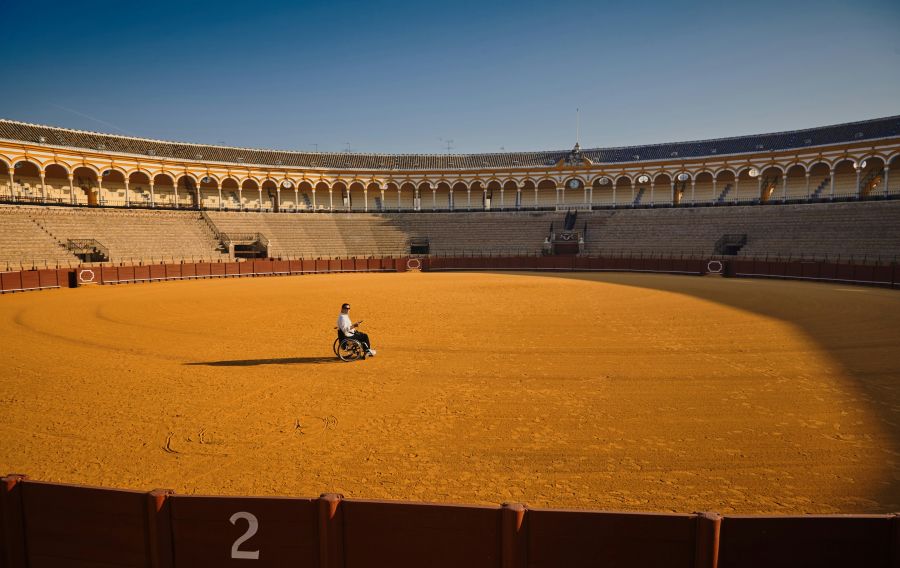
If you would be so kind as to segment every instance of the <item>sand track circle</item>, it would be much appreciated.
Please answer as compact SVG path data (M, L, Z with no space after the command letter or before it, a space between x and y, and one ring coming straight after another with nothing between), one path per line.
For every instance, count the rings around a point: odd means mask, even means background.
M873 513L900 510L900 349L900 295L895 291L819 284L655 275L409 272L400 274L345 274L90 287L0 297L0 330L4 355L0 375L0 467L44 480L140 489L170 487L181 493L317 496L332 491L349 497L467 503L527 502L530 506L681 512L716 510L723 513ZM353 320L363 319L379 355L353 365L342 365L332 354L335 319L342 303L351 302Z

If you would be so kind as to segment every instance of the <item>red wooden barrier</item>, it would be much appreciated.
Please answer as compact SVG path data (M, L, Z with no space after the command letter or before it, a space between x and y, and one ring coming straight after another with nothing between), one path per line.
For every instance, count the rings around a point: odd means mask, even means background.
M241 272L241 263L235 262L226 262L225 265L225 274L228 276L238 276Z
M340 259L338 262L338 270L343 271L353 271L355 268L354 259Z
M74 269L65 269L57 269L58 281L60 286L70 286L69 274L74 273Z
M196 263L195 273L198 278L205 278L210 277L213 266L220 266L219 264L207 263Z
M176 279L180 279L182 275L181 268L181 264L165 264L165 274L166 278L171 280Z
M133 282L135 279L135 267L131 266L124 266L118 268L117 273L117 279L121 282Z
M57 271L54 269L46 269L42 270L38 270L39 287L46 288L58 287L60 285Z
M697 525L696 515L621 513L606 513L548 510L529 510L527 515L529 537L528 568L552 568L564 566L655 567L674 567L695 568Z
M26 557L21 490L21 482L25 477L17 474L11 474L0 479L0 565L4 568L16 568L26 566Z
M409 503L345 500L340 503L343 514L344 559L346 568L381 566L420 568L424 566L454 568L497 568L500 564L500 508L486 507L413 504Z
M21 271L21 286L23 290L33 290L40 289L40 284L38 271L34 270Z
M196 277L196 263L183 263L181 266L181 277L187 279L192 279Z
M226 271L227 263L213 263L209 265L209 272L210 276L214 276L219 277L226 275Z
M145 493L43 483L26 480L21 482L22 509L25 520L24 539L27 545L27 561L29 566L70 565L147 565L156 544L148 542L148 521L152 516L147 509L147 494Z
M278 274L290 274L291 272L290 261L278 260L273 262L273 273Z
M134 269L135 280L140 281L145 281L151 279L151 272L149 266L135 266Z
M252 262L253 272L263 275L272 274L274 270L274 266L273 261L265 260L257 260Z
M333 259L328 261L328 266L327 270L330 272L338 272L342 270L341 260L337 259Z
M861 282L874 282L874 267L870 265L853 265L853 280Z
M166 280L166 270L164 265L155 265L149 265L150 277L151 280Z
M254 270L254 261L245 261L243 262L236 263L238 271L237 274L242 275L249 275L253 274Z
M892 518L888 515L821 517L724 517L721 528L719 568L765 567L770 568L805 566L820 568L843 568L852 567L887 568L891 566Z
M319 506L316 499L199 497L174 495L170 499L175 567L216 566L254 566L265 567L276 566L317 567L319 554L318 521Z
M322 272L329 272L330 268L330 262L325 259L317 259L315 262L315 267L313 271L317 273Z
M289 263L289 270L291 274L299 274L303 272L303 260L290 260Z
M881 284L892 284L892 266L880 266L872 266L872 281Z

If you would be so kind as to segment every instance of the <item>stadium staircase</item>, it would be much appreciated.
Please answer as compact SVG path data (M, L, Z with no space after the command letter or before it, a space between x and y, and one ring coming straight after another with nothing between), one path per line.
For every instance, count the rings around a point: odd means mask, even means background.
M632 204L634 206L638 206L641 202L646 190L645 188L640 188L636 195L634 200Z
M823 180L817 187L810 197L810 199L821 199L821 194L824 189L828 186L831 180L831 175L827 175Z
M721 255L736 256L747 243L748 239L746 234L723 234L715 244L714 250L716 255Z
M720 194L716 199L716 204L722 204L726 202L728 194L730 193L733 187L733 184L726 184L725 188L724 188Z

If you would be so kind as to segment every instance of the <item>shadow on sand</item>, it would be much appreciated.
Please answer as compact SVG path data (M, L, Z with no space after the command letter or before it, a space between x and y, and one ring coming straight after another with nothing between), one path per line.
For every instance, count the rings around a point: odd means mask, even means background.
M293 358L250 359L244 360L231 360L200 362L186 363L184 365L195 366L239 367L266 365L289 365L320 364L341 363L340 359L333 357L295 357Z
M840 365L851 379L851 385L860 395L889 437L890 445L887 468L895 471L885 479L881 488L874 488L870 495L888 513L900 507L900 477L897 473L897 461L900 454L900 388L900 320L897 316L900 293L889 289L806 282L668 275L653 275L618 273L575 273L540 273L541 276L595 281L677 293L738 308L743 310L790 323L799 327Z

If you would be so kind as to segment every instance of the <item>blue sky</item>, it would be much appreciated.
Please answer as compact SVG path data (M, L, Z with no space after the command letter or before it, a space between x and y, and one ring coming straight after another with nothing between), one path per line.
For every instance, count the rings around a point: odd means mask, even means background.
M0 57L4 64L0 103L1 117L37 123L181 141L296 150L345 151L378 152L444 153L449 138L456 153L570 148L575 140L575 108L580 108L583 147L652 143L776 131L900 114L900 4L896 0L713 2L460 2L144 2L44 2L37 4L11 0L4 5L5 21Z

